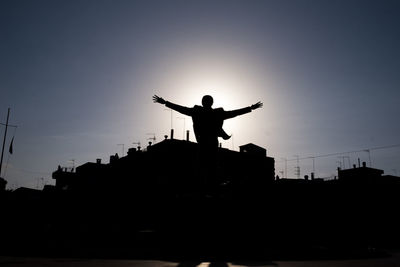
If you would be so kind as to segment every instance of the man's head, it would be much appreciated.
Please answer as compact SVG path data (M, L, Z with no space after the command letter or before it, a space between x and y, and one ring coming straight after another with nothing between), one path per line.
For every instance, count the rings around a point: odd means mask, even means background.
M213 104L213 98L209 95L205 95L204 97L203 95L202 102L203 107L207 108L211 108L211 107Z

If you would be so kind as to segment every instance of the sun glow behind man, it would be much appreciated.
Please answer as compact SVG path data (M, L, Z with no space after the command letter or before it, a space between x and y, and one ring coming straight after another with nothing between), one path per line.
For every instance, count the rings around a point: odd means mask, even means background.
M160 66L156 67L157 74L162 73L157 81L151 82L155 84L153 93L161 95L166 99L173 99L175 103L180 103L190 107L197 105L201 105L201 98L205 95L211 95L214 99L213 107L216 108L222 107L226 110L233 110L261 100L263 102L267 104L266 109L253 116L244 116L239 120L227 120L224 124L227 133L233 136L231 139L226 141L221 139L223 147L237 150L239 145L252 142L262 145L264 144L256 140L257 136L262 134L260 128L264 126L260 125L266 122L270 123L273 118L267 119L264 114L270 113L271 105L268 98L265 102L265 92L269 91L267 87L271 87L271 82L265 83L268 77L257 75L260 68L256 62L250 62L251 58L246 58L245 53L234 53L220 49L218 54L215 49L211 49L210 54L190 53L180 53L183 55L176 58L172 58L166 57L162 62L169 62L171 67ZM190 130L190 139L194 140L190 118L186 118L185 122L180 118L183 117L174 111L172 117L173 123L173 127L176 133L175 138L184 138L181 133L185 130ZM164 120L164 127L171 127ZM167 118L167 114L164 115L163 118ZM185 54L191 55L186 57Z

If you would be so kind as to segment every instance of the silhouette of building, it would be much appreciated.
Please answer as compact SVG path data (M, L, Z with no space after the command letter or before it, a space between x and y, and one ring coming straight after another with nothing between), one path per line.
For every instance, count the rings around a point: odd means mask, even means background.
M364 165L345 170L339 170L338 179L329 181L314 178L312 174L310 179L275 179L274 158L267 156L267 150L254 144L240 145L240 152L218 147L216 169L212 176L218 186L218 196L208 195L201 190L203 183L199 162L198 144L187 140L166 139L158 143L149 145L143 149L130 148L126 156L111 155L109 162L96 161L83 164L75 169L59 167L52 173L57 185L45 187L42 191L23 188L0 195L9 204L0 223L1 228L17 230L26 229L39 229L35 237L35 246L42 249L36 242L40 240L45 244L71 242L71 247L81 246L82 251L87 251L86 242L96 247L103 245L105 249L113 246L119 252L125 245L131 251L142 251L147 252L162 251L168 255L168 248L181 254L197 252L203 256L204 249L217 253L239 251L253 253L261 243L280 246L301 241L312 246L321 244L341 247L345 244L367 247L377 244L399 244L400 232L398 227L400 220L395 212L400 202L400 177L385 175L382 170L371 168ZM9 242L15 239L15 249L27 240L23 231L16 240L13 231L8 229L5 247L9 247ZM27 220L31 227L24 227Z
M7 181L4 179L0 177L0 191L4 191L6 188Z
M250 154L262 156L266 157L267 155L267 153L266 149L263 148L258 146L251 143L245 145L239 146L240 150L240 152L248 153Z
M339 167L338 172L338 182L345 183L360 184L358 185L369 184L400 184L400 177L388 175L383 175L385 171L375 168L367 167L365 162L363 162L361 167L357 167L353 164L353 168L341 170Z
M69 168L63 168L59 165L56 171L54 172L53 172L52 176L56 181L56 187L59 189L65 190L69 189L69 186L75 182L76 178L76 173L72 170L67 169Z
M202 180L198 158L198 144L186 140L166 139L158 143L149 145L144 151L133 148L129 149L127 156L120 158L116 155L110 157L110 162L106 164L102 163L99 159L95 162L89 162L77 167L75 172L67 168L59 168L51 175L56 181L56 188L60 190L110 190L142 193L150 189L162 194L184 194L196 191L201 186ZM218 149L217 167L213 177L220 186L240 187L247 186L247 187L264 185L270 183L274 180L274 159L266 156L266 149L252 144L248 144L240 147L240 152L222 148Z

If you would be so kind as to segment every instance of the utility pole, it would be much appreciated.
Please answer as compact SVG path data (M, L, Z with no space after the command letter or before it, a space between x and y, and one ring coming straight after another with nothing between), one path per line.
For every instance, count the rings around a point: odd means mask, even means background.
M4 147L6 144L7 134L8 124L8 120L10 116L10 108L8 108L6 124L5 123L6 129L4 131L3 148L1 150L0 168L0 178L1 176L1 169L3 166Z
M1 157L0 162L0 176L1 178L1 173L3 161L4 150L6 139L8 127L9 116L10 112L10 108L8 108L7 119L6 118L5 130L3 142L2 149Z
M0 124L5 126L5 130L3 142L2 147L1 157L0 162L0 176L1 178L2 165L3 161L4 151L6 139L8 127L12 127L17 128L17 126L16 125L12 125L8 124L9 121L10 109L9 107L8 110L6 122L5 124L1 123Z

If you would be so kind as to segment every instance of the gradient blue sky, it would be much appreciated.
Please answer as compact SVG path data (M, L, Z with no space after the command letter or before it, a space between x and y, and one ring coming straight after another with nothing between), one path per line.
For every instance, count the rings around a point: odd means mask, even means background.
M13 156L6 154L8 187L37 187L39 178L43 177L45 183L53 183L51 173L59 165L72 166L71 158L78 165L101 158L107 163L109 155L122 152L121 142L125 144L125 151L139 141L144 145L153 132L159 142L170 131L170 113L163 106L152 103L151 96L156 93L170 101L189 106L199 104L204 93L214 95L215 106L231 109L243 107L259 101L264 103L263 109L227 121L224 128L234 139L223 143L224 147L237 150L238 146L251 142L267 148L269 156L276 157L276 174L284 169L282 158L288 158L288 176L294 177L295 155L303 158L339 152L354 151L400 143L400 15L400 1L281 1L89 1L41 1L2 0L0 6L0 122L6 121L7 107L11 107L10 123L19 125L15 135ZM384 169L387 174L400 174L400 147L371 151L372 166ZM342 159L335 155L315 159L315 169L318 177L331 177ZM173 112L173 124L176 138L182 138L184 126L191 131L191 120ZM347 157L344 164L356 163L357 158L368 162L368 152L341 154ZM312 160L300 160L301 176L312 171ZM10 128L8 142L14 132Z

